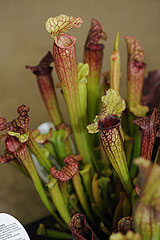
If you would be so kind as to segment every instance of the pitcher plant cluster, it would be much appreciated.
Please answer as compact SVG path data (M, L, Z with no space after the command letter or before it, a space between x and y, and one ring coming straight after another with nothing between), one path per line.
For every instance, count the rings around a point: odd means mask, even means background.
M127 69L127 96L126 101L120 96L119 89L123 75L121 71L119 45L119 33L117 33L110 61L110 66L104 75L101 71L103 59L104 44L103 40L107 40L107 36L98 20L92 19L88 35L84 47L84 62L77 63L75 42L76 38L65 33L73 28L80 28L83 22L81 17L76 18L62 15L49 18L46 23L46 29L51 37L53 44L52 52L48 52L42 59L37 66L25 66L35 75L42 98L54 127L49 129L47 134L42 133L38 128L33 130L29 129L29 107L24 105L19 106L17 110L18 115L16 119L8 122L4 117L0 117L0 131L3 131L0 139L5 141L6 150L0 158L0 163L8 163L16 167L31 179L42 201L55 220L52 230L40 224L38 234L57 239L92 240L104 239L117 240L160 240L160 115L160 71L151 71L146 78L146 65L144 61L144 52L139 41L133 36L124 36L128 52ZM70 125L65 123L57 98L52 73L53 69L52 64L53 62L59 81L59 93L63 95L70 120ZM35 156L48 178L46 183L40 176L32 158L33 154ZM99 80L103 76L103 81ZM70 137L74 138L73 142Z

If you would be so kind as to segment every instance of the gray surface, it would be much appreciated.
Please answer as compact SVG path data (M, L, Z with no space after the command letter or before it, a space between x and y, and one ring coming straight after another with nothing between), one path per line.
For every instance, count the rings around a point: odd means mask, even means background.
M47 51L52 49L52 40L49 38L44 26L47 18L51 16L55 16L63 13L74 16L81 16L84 22L81 28L69 33L77 37L77 53L78 61L83 61L82 51L88 29L90 25L90 19L94 17L98 19L103 25L103 29L107 32L108 38L105 49L103 71L109 70L109 57L112 51L114 38L118 30L120 33L120 46L123 75L121 85L122 94L125 95L126 49L125 43L122 37L127 34L133 35L142 43L146 57L147 69L155 69L160 67L160 17L159 13L160 5L160 0L136 0L132 1L126 0L90 0L83 0L79 1L75 0L16 0L0 0L0 27L1 31L0 42L0 115L5 117L10 120L16 117L16 109L18 105L25 104L31 108L30 117L31 115L31 130L42 122L49 120L47 113L39 94L35 78L29 70L25 70L24 66L27 64L37 64L42 56L44 56ZM41 203L30 181L20 173L8 166L0 166L0 174L1 178L0 185L0 212L9 212L18 218L23 223L27 223L48 213ZM66 109L62 101L61 105L66 120ZM62 98L59 97L61 102ZM54 76L56 80L55 72Z

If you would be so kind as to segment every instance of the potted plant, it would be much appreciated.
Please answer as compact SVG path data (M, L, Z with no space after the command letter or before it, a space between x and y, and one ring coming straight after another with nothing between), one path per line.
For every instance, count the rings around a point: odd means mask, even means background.
M97 19L92 19L91 25L84 48L84 63L77 63L75 46L76 38L65 33L71 29L80 27L83 21L80 17L75 18L64 15L47 19L46 28L53 40L53 51L47 53L37 66L25 66L36 75L37 82L43 99L53 124L47 124L47 131L42 132L40 128L29 130L29 107L24 105L17 107L18 117L9 123L4 117L0 117L0 131L6 131L0 138L5 140L6 150L0 158L0 162L12 164L19 169L31 179L42 201L54 219L53 229L46 229L42 223L38 229L38 234L57 239L92 240L102 239L119 240L123 239L148 240L158 240L160 236L159 215L160 195L160 171L159 162L160 112L159 108L160 103L159 84L159 71L149 72L149 76L145 79L146 64L144 62L144 53L141 45L133 36L124 36L128 51L127 74L127 97L126 102L120 95L119 90L121 78L119 44L119 33L117 33L112 54L110 60L110 70L104 74L104 82L100 81L104 45L98 41L108 39ZM52 74L53 67L49 65L54 62L62 94L65 100L70 120L70 126L65 123L57 100ZM154 101L154 92L158 100Z

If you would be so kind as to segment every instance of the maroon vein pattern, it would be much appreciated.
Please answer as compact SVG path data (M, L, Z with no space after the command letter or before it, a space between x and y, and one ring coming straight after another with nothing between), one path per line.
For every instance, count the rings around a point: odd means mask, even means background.
M120 172L119 165L120 164L122 163L118 163L121 159L122 158L121 155L123 155L123 146L121 132L121 127L119 123L118 125L113 127L100 130L100 136L102 145L105 151L111 162L119 175Z
M14 159L14 158L18 158L17 159L22 165L27 166L27 164L31 161L30 156L25 143L20 143L17 138L12 136L6 135L5 142L6 148L3 155L0 156L0 163L6 163ZM31 170L32 172L32 169Z
M98 43L100 39L106 39L106 36L102 29L102 27L99 22L95 19L92 19L91 25L87 39L85 44L84 53L84 63L88 63L89 67L88 82L88 93L87 91L88 97L88 107L89 105L88 112L88 117L89 122L92 122L96 113L96 108L98 96L98 92L97 90L99 86L99 83L102 65L103 57L103 53L104 45L99 43Z
M133 217L129 216L128 217L124 217L120 220L119 220L117 229L119 233L120 232L124 234L126 234L128 230L134 231L133 221Z
M7 154L8 153L7 157L10 157L9 161L15 157L19 162L21 164L27 168L31 175L33 168L33 164L29 153L26 146L26 143L20 143L16 137L10 136L8 135L5 140Z
M7 120L5 118L1 117L0 118L0 131L2 131L6 129Z
M28 126L30 119L28 115L29 109L27 106L23 105L22 105L17 108L17 111L19 115L18 117L10 122L6 122L8 121L4 118L2 116L0 119L0 131L2 131L4 130L13 132L23 134L28 130ZM16 137L11 136L6 133L5 135L0 136L0 140L3 138L5 140L6 150L5 150L3 155L0 156L0 161L1 163L5 163L13 159L18 155L25 146L25 144L20 143Z
M0 118L0 131L4 130L8 131L15 132L22 134L25 133L25 132L28 127L28 126L30 119L28 115L29 109L27 106L23 105L22 105L18 107L17 111L19 115L18 117L10 122L6 122L8 121L4 118Z
M6 163L13 159L14 159L14 155L9 152L10 151L5 150L4 154L0 156L0 163Z
M99 23L97 19L92 19L91 24L91 25L87 38L85 45L86 48L91 48L89 47L94 48L95 46L95 50L102 47L103 49L103 45L101 44L96 44L100 41L99 40L103 39L106 40L106 35L103 31L101 24Z
M7 151L9 151L10 153L17 154L20 150L21 152L21 150L25 145L24 143L20 143L18 139L16 137L10 136L8 135L5 140L6 147Z
M95 49L94 51L87 49L85 49L84 58L84 62L89 64L89 69L91 73L90 73L94 79L98 76L98 78L101 70L101 69L103 58L103 49L101 50Z
M83 214L79 213L75 213L77 214L74 214L70 221L70 227L72 232L73 238L75 240L98 240L97 236L95 234L91 228L88 224L86 220L86 218Z
M151 160L152 153L155 141L157 135L158 133L159 135L160 115L156 108L155 108L152 114L148 117L140 118L134 121L134 123L140 127L141 135L141 156L148 160Z
M57 73L66 101L69 101L76 100L78 96L77 69L76 53L75 48L75 44L76 40L73 36L65 35L64 34L56 38L54 45L53 46L53 53L55 65ZM71 101L71 103L74 110L75 103L73 105Z
M128 103L130 107L134 106L139 105L141 100L142 92L143 85L145 72L146 66L144 62L144 52L143 52L141 44L133 37L131 36L125 36L124 39L126 40L128 51L128 79L127 83L128 87Z
M56 170L55 166L54 168L53 166L50 170L51 175L55 178L63 182L72 179L73 175L74 177L78 171L78 162L75 158L71 157L66 157L64 161L66 164L67 165L59 170Z
M101 142L105 152L107 155L117 173L122 181L123 183L123 176L125 173L123 168L122 167L124 164L127 170L127 163L125 157L123 145L122 129L120 124L120 120L117 118L111 115L110 115L102 121L99 122L100 136Z
M84 162L92 161L90 155L92 155L91 149L88 139L89 137L87 132L85 120L81 110L80 102L80 98L78 88L77 64L76 58L76 54L75 45L76 39L71 36L63 34L57 37L54 43L53 47L53 51L54 61L57 73L67 106L68 111L71 125L74 135L78 149L82 157Z
M81 17L73 18L74 17L69 17L63 14L53 18L52 17L47 20L46 24L46 28L49 33L50 33L54 40L58 35L59 35L73 28L80 28L83 21Z
M53 57L51 53L52 52L48 52L42 59L38 65L36 66L32 66L26 65L26 69L28 69L28 68L36 75L42 75L40 76L50 74L52 70L52 66L51 68L50 65L53 61Z
M39 89L42 97L47 109L49 114L55 125L56 126L60 124L61 124L62 120L61 114L58 106L56 94L54 88L53 79L51 74L53 68L49 66L53 61L53 57L50 51L46 55L40 62L37 66L28 66L27 64L26 68L29 68L36 76Z

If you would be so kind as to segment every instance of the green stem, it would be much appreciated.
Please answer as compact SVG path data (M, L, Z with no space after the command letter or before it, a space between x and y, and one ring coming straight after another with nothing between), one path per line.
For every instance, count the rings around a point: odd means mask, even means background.
M81 212L81 211L78 205L78 200L75 194L73 194L69 196L69 202L72 208L77 212Z
M47 237L49 237L57 239L64 239L62 240L67 239L72 239L70 240L74 239L72 238L72 234L61 232L54 230L50 229L46 229L46 232L44 236Z
M64 34L57 37L53 46L53 53L54 61L58 77L60 81L64 96L67 106L71 125L76 142L79 152L82 157L83 163L89 163L93 162L96 169L100 172L94 155L94 151L90 136L87 132L85 121L86 116L84 116L82 110L80 102L79 90L78 83L77 64L76 57L75 44L76 38Z
M98 101L97 102L98 108L97 106L98 112L99 113L100 112L102 105L101 98L104 94L104 92L108 90L108 88L105 81L104 81L101 86L99 92Z
M66 205L65 204L61 191L60 191L57 179L54 178L50 176L49 181L49 183L47 184L50 195L53 202L60 215L64 221L67 225L69 228L70 214Z
M88 63L89 67L89 73L87 78L88 82L87 90L88 104L88 120L90 124L94 119L95 115L98 114L97 110L98 110L97 106L99 91L99 84L101 71L103 56L103 47L101 47L98 49L92 50L88 48L85 47L84 56L84 62Z
M86 195L83 187L79 173L77 173L72 179L73 184L77 195L82 207L87 215L87 216L90 220L90 222L91 220L93 224L94 222L93 217L92 217L88 203Z
M111 56L111 63L110 80L110 87L115 90L118 91L119 91L120 79L120 56L118 48L119 42L119 32L117 32L117 34L116 38L113 52Z
M121 196L120 200L117 205L114 213L113 222L113 229L115 229L118 221L119 219L119 215L121 210L126 197L126 193L123 192Z
M72 234L58 231L57 230L49 229L45 228L43 224L40 224L38 229L37 231L38 235L42 236L47 237L58 239L72 239Z
M128 197L126 197L123 204L123 217L126 217L131 215L131 205L130 201Z
M92 188L91 175L90 170L92 166L91 164L86 164L82 170L80 171L79 171L81 176L82 176L83 181L84 185L89 197L91 202L92 202L94 201L92 193Z
M44 147L48 150L52 157L56 160L57 159L57 155L54 148L53 144L50 142L46 142L45 144L44 142Z
M51 166L52 168L52 164L48 158L46 157L45 156L41 150L41 149L34 139L31 133L30 132L29 138L27 142L27 144L30 150L35 156L40 163L43 167L49 174L50 171Z
M64 228L66 228L66 226L57 215L54 211L47 197L44 189L40 179L34 166L32 160L28 151L26 147L25 147L20 151L18 152L16 156L19 161L23 164L29 173L31 177L35 187L42 201L46 207L53 216L58 223Z
M61 166L64 166L64 159L66 156L73 154L70 142L69 142L67 130L63 129L59 129L61 130L58 130L58 135L56 141L57 139L57 144L58 150L57 150L62 163L63 163Z
M132 192L133 187L131 181L126 158L124 150L123 141L123 133L120 125L116 125L118 126L109 129L105 129L101 130L100 135L101 141L104 148L105 152L109 159L109 160L111 163L116 172L122 183L122 184L129 194ZM108 134L108 130L109 130L110 134ZM112 137L113 139L115 141L112 141ZM111 140L108 138L111 137Z
M68 133L66 129L62 129L62 128L58 130L54 130L53 133L53 134L49 141L54 145L55 150L58 157L58 159L57 159L61 167L65 166L64 165L64 158L69 155L73 154L73 153L70 140L68 137Z
M111 231L105 226L103 222L100 222L100 228L105 234L110 235L111 233Z
M107 192L108 188L108 184L110 180L108 177L105 177L101 176L98 180L98 184L101 189L103 200L103 204L105 212L106 214L107 210L107 204L108 206L107 202L108 198L107 194L108 190Z
M78 83L78 89L79 97L81 108L81 112L84 119L85 124L87 125L87 114L86 116L87 108L87 78L86 78L89 72L89 67L87 63L83 64L84 63L79 63L77 66Z
M62 194L65 204L68 210L69 208L69 193L68 182L59 182L60 188L60 190Z
M156 164L158 160L160 152L160 147L159 145L158 149L154 162L154 164Z
M129 134L132 138L133 136L134 138L135 134L136 125L133 124L133 122L136 118L133 113L128 110L130 109L127 109L127 116L128 120Z
M98 175L99 174L95 173L92 179L92 191L94 200L99 210L103 215L104 211L104 207L102 198L101 193L101 189L99 188L98 181Z
M129 167L130 165L131 158L132 156L133 144L133 140L131 139L127 139L129 140L125 140L124 143L124 147L127 161L128 165Z
M138 169L133 160L136 158L140 157L141 140L141 135L137 127L134 141L133 149L132 158L130 162L131 162L130 171L131 180L132 179L134 179L136 175Z

